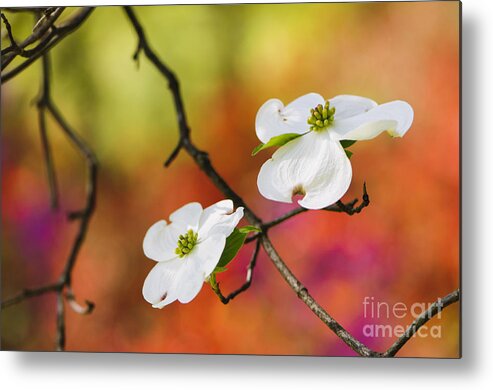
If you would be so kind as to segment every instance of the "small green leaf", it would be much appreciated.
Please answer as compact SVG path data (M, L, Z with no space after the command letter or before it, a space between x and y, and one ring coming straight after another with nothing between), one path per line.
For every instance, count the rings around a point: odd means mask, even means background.
M224 268L228 264L232 261L244 243L245 239L246 239L247 233L241 233L238 229L234 229L231 235L226 238L226 244L220 259L216 267Z
M261 232L261 229L255 226L249 225L242 227L238 229L240 233L258 232Z
M349 160L353 154L354 153L348 150L344 149L345 152L348 158Z
M222 267L216 266L214 270L213 269L213 274L221 273L227 271L227 268L226 267Z
M258 145L258 146L254 148L252 152L252 156L254 156L262 150L275 146L282 146L291 141L305 134L290 133L286 133L288 134L283 134L278 136L272 137L267 143Z
M340 141L341 146L345 149L351 146L352 145L357 141L354 140L344 140Z

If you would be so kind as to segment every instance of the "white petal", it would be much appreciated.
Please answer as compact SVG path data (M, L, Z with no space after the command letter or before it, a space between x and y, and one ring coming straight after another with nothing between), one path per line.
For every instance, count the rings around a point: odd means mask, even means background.
M218 263L224 249L225 248L226 236L220 234L216 234L203 241L199 241L195 248L185 257L183 258L184 266L181 270L176 282L176 293L178 300L182 303L188 303L198 294L202 287L205 280L212 272Z
M199 237L204 238L214 234L222 234L226 236L230 235L243 216L243 207L238 207L234 213L233 210L233 202L230 200L223 200L206 208L203 212L200 218L198 232L199 230Z
M176 258L175 247L176 249L179 235L183 233L172 225L167 225L166 221L160 220L151 226L146 233L143 243L144 254L149 258L156 261L167 261Z
M188 303L198 294L202 287L205 280L211 273L218 263L225 246L226 237L220 234L211 236L207 239L198 243L191 253L183 258L178 259L168 262L160 262L153 268L146 279L143 289L144 298L156 308L161 308L177 299L182 303Z
M334 120L331 131L335 133L337 138L341 140L368 140L375 137L384 131L395 137L402 137L410 127L414 116L412 107L407 103L403 101L392 101L378 106L362 114L339 120Z
M176 293L173 289L173 286L179 276L181 268L184 264L181 259L177 259L167 262L160 262L153 267L146 279L143 286L143 295L145 299L155 307L161 308L177 299Z
M261 142L266 143L273 137L283 134L291 133L302 134L308 131L310 127L307 122L310 115L310 109L320 104L324 104L323 97L315 93L310 93L295 100L286 106L278 99L271 99L262 105L257 113L256 120L256 133Z
M350 185L352 174L351 164L339 142L332 139L331 132L312 132L307 134L292 141L278 149L271 158L262 167L259 173L257 183L260 193L268 199L290 203L294 192L299 190L305 193L304 198L298 202L303 207L313 209L319 209L334 203L342 197Z
M377 106L376 102L370 99L362 97L351 95L339 95L329 100L330 106L336 108L335 114L334 116L335 120L339 120L361 114Z
M187 261L191 261L194 265L195 268L199 270L204 280L208 277L217 265L225 247L226 240L226 236L222 234L216 234L210 236L203 241L200 241L190 254L186 257Z
M170 221L180 227L184 231L181 233L185 233L189 229L197 231L199 220L202 213L202 206L197 202L193 202L185 205L173 212L170 216Z
M182 303L188 303L195 298L200 291L203 285L205 279L202 272L198 269L192 259L190 254L184 258L184 266L180 272L179 279L176 284L176 295L178 300Z

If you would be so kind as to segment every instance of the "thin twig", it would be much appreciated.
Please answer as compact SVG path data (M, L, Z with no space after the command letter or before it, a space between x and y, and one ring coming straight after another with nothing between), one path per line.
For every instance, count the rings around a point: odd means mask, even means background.
M29 298L36 297L51 292L56 292L60 291L64 286L60 283L53 283L55 284L46 285L38 288L30 289L26 289L17 295L2 302L1 304L1 308L4 309L11 306L21 302Z
M138 60L140 52L143 51L146 56L160 72L164 75L168 82L168 86L173 96L180 136L180 140L165 163L165 166L169 166L171 163L177 156L184 145L181 140L189 138L190 130L185 113L184 106L181 95L179 82L176 76L157 56L148 44L144 31L130 6L125 6L124 9L127 15L135 29L138 37L138 43L137 48L133 55L133 60Z
M348 204L344 204L343 202L339 200L336 204L340 209L340 211L347 213L348 215L352 215L360 213L365 207L369 206L370 202L369 196L367 192L366 183L366 181L363 185L363 190L362 201L360 205L356 207L355 206L357 199L354 200Z
M26 60L13 69L1 75L1 83L7 82L27 68L44 54L50 50L67 36L78 28L88 17L94 8L90 7L85 7L68 20L59 26L50 25L51 30L36 47L28 51L24 51L30 56ZM8 64L12 59L6 56L4 60ZM6 65L2 62L2 68L5 68ZM32 33L36 35L40 33Z
M213 290L219 298L223 304L228 304L230 300L234 299L237 296L248 289L251 285L253 278L253 273L256 263L260 248L260 242L258 239L247 269L245 281L240 287L229 294L225 297L222 293L219 287L219 283L213 286Z
M23 56L24 51L23 50L17 43L13 35L12 29L10 24L7 18L4 14L3 11L0 15L5 25L6 30L11 44L11 46L3 50L2 51L2 55L9 51L13 51L19 55Z
M65 348L65 343L66 339L65 332L65 309L63 295L62 291L57 291L57 320L56 322L57 326L56 347L57 351L63 351Z
M37 30L46 30L50 27L45 28L45 24L53 25L54 20L58 18L64 10L64 7L48 7L39 15L39 19L35 24L32 29L33 32L37 32Z
M351 215L359 213L366 207L368 206L370 201L369 196L366 189L366 183L364 183L363 188L363 192L361 204L355 207L356 203L359 202L357 198L347 203L343 203L341 200L332 205L326 207L320 210L335 212L342 212ZM301 207L293 210L271 221L262 224L262 228L268 229L281 223L299 214L310 210L305 208Z
M46 8L28 7L2 7L3 10L12 13L20 13L24 12L37 13L42 11Z
M23 50L28 46L40 39L47 33L49 29L53 27L54 23L65 9L64 7L59 7L57 8L49 8L41 11L35 12L37 19L32 34L19 44L11 41L11 46L1 50L2 57L2 68L6 67L17 55L24 57L30 57L29 51Z
M29 298L38 296L51 292L57 292L57 350L65 350L65 298L73 310L81 314L89 314L95 305L86 300L86 308L77 303L71 288L71 274L87 232L89 221L95 209L97 173L97 163L95 155L83 139L72 130L52 101L49 92L49 65L46 53L68 34L76 29L89 15L93 9L89 7L85 8L61 26L57 27L53 23L63 11L62 7L48 10L35 27L33 34L20 44L15 42L8 19L2 14L11 45L1 53L5 55L2 64L8 64L17 54L28 58L25 62L2 76L2 82L7 81L18 74L38 58L43 56L43 82L41 98L38 102L40 116L39 120L45 160L47 166L53 205L57 203L56 183L49 145L46 135L45 110L49 112L75 147L82 155L86 162L88 170L85 208L68 214L70 220L79 219L79 229L63 271L58 282L35 289L27 289L14 297L2 302L2 308L6 308ZM379 357L394 356L426 322L444 308L460 299L459 289L436 302L410 325L404 336L399 339L384 353L375 352L357 340L321 307L308 292L305 286L298 280L278 254L267 236L267 230L307 210L302 208L294 210L272 221L264 223L260 219L214 169L207 153L196 148L190 138L190 129L188 125L178 80L174 73L161 61L148 44L143 28L130 7L123 7L138 36L138 45L133 57L137 61L141 50L166 79L173 96L179 128L179 141L164 165L169 166L183 148L224 195L232 199L236 206L244 206L246 218L253 224L261 229L260 233L250 237L249 241L257 240L255 249L249 264L245 284L224 298L218 287L215 291L225 305L232 299L249 288L252 282L253 272L261 244L275 266L291 288L315 315L321 320L343 341L359 355ZM356 207L357 199L345 204L341 201L324 209L327 211L344 212L350 215L361 212L370 203L365 184L362 203ZM33 49L27 51L23 48L39 39L43 40Z
M45 53L42 58L42 70L43 74L41 88L40 98L37 105L38 109L38 118L41 140L41 142L46 169L51 203L51 208L54 210L58 209L59 199L59 195L56 174L47 132L46 123L46 105L45 103L49 97L50 72L49 59L49 53Z
M393 357L413 336L418 330L432 318L439 313L446 307L460 300L460 290L457 289L446 296L437 300L425 311L407 328L405 332L387 351L383 353L383 357Z
M79 211L80 219L79 230L75 240L64 270L61 279L64 283L70 285L71 272L75 263L76 259L86 235L89 222L95 208L96 196L97 166L97 161L93 152L81 137L71 129L51 100L46 103L47 108L68 138L85 159L88 171L86 186L86 204L83 210Z
M364 208L368 206L370 202L366 187L366 183L364 182L362 199L361 203L357 206L358 199L356 198L347 203L339 201L332 205L326 207L320 210L332 212L342 212L349 215L353 215L361 212ZM295 216L311 210L301 207L289 211L285 214L270 221L261 224L261 231L250 236L245 240L245 243L249 243L256 240L271 228L282 223Z
M81 314L89 314L95 306L92 302L86 301L86 309L77 303L71 288L72 272L88 230L89 223L95 209L96 204L97 162L95 154L85 141L74 131L63 117L51 98L50 89L49 65L48 54L43 55L42 88L41 95L38 101L38 107L43 118L39 126L46 133L44 111L49 112L62 131L73 145L81 154L87 164L86 195L86 202L83 209L68 214L70 220L78 220L79 227L71 249L58 282L33 290L26 290L22 293L2 303L2 308L10 306L32 297L55 291L57 295L57 350L63 350L65 346L65 314L64 297L72 309ZM47 165L49 173L53 168ZM44 145L45 152L49 149ZM45 153L45 162L48 160Z
M236 207L243 206L245 215L253 225L257 226L262 222L246 205L239 195L235 193L219 174L213 168L207 153L196 148L193 144L190 138L190 130L185 113L184 104L181 95L179 82L174 73L162 62L149 45L142 27L131 7L125 6L124 10L136 32L138 37L138 45L134 57L135 60L141 50L168 82L168 86L173 96L175 108L179 129L180 139L178 143L178 151L174 150L172 155L177 155L179 150L184 149L191 155L198 165L208 176L212 181L226 196L232 200ZM168 160L168 166L171 161Z

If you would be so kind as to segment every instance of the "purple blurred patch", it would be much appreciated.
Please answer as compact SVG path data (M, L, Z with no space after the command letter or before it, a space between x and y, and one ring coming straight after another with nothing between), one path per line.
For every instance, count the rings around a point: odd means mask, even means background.
M344 243L324 249L316 253L311 256L313 266L307 271L306 284L310 286L314 286L342 280L366 280L370 277L373 278L374 283L380 284L384 284L391 281L396 272L395 268L390 264L391 258L389 250L383 245L373 242L358 242L356 243Z

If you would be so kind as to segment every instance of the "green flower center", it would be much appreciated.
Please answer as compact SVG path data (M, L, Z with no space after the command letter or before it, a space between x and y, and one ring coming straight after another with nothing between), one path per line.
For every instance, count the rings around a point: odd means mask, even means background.
M177 247L174 252L182 258L191 252L197 242L198 234L191 229L185 234L180 235L177 243Z
M311 115L306 122L311 125L309 130L317 131L321 131L329 127L333 121L335 112L335 107L330 108L328 100L323 107L321 104L310 110Z

